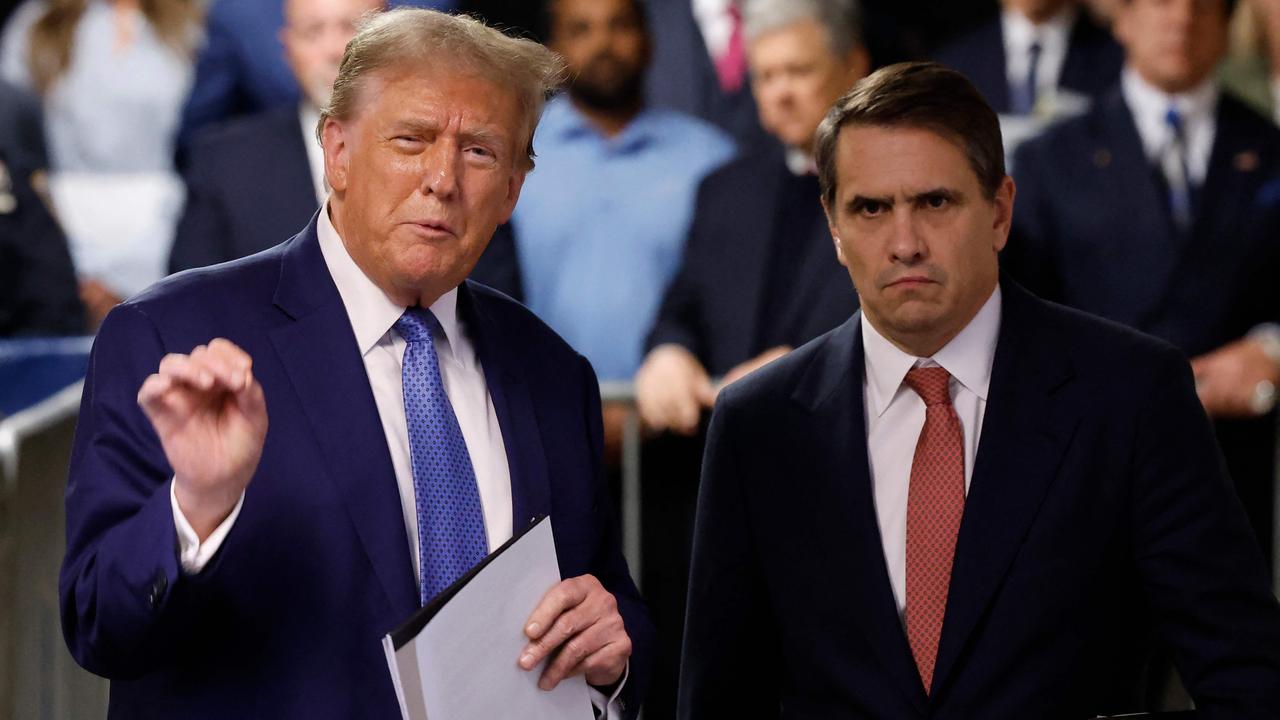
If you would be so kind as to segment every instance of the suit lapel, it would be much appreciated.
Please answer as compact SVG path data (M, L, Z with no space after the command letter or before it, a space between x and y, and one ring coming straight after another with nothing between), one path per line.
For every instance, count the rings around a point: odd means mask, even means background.
M394 470L366 372L346 311L320 251L314 218L305 231L292 239L284 255L275 303L295 321L272 331L270 336L320 449L327 478L335 485L396 618L407 617L419 604Z
M847 552L832 552L833 586L848 591L850 602L849 618L872 645L881 663L908 701L923 714L926 698L897 609L887 569L875 506L867 449L862 382L865 367L859 312L834 331L824 342L823 352L808 369L791 397L810 412L818 450L825 463L819 464L814 474L815 496L822 497L828 516L815 522L821 547L848 548Z
M1115 260L1107 270L1113 274L1111 287L1124 289L1117 297L1117 306L1106 314L1112 319L1134 327L1142 327L1145 318L1166 295L1183 249L1173 230L1167 202L1167 190L1157 180L1157 171L1147 158L1132 116L1118 87L1102 100L1100 136L1101 146L1093 150L1095 164L1100 164L1099 202L1109 198L1125 198L1123 213L1115 213L1116 228L1108 237L1120 238L1124 246L1111 249L1105 254ZM1132 278L1142 278L1142 282L1133 282Z
M1080 414L1062 390L1073 374L1067 349L1056 342L1052 329L1043 327L1043 318L1034 313L1034 303L1040 302L1013 283L1002 282L1003 300L1002 320L979 447L959 533L941 642L935 672L933 698L940 696L970 638L999 589L1033 523L1074 432Z
M518 533L538 517L549 513L551 508L549 475L537 417L523 369L516 360L521 354L503 343L504 334L491 313L486 313L483 301L472 288L469 280L459 288L459 312L472 330L473 339L501 430L511 476L513 531Z

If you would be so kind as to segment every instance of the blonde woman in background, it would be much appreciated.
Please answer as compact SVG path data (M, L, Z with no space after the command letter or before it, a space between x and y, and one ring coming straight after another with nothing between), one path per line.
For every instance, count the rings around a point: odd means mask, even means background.
M50 189L56 210L69 235L81 280L81 291L94 326L115 303L160 278L183 197L182 185L173 167L174 140L183 104L191 83L193 54L200 38L201 4L193 0L27 0L14 14L0 38L0 76L33 90L42 97L50 154Z

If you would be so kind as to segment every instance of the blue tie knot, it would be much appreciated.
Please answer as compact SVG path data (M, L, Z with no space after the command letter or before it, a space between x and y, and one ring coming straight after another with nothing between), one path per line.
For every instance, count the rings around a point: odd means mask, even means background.
M407 343L424 342L431 341L432 331L439 327L439 322L430 310L419 307L411 307L406 309L400 318L394 323L394 328Z
M1164 117L1165 123L1176 133L1181 134L1183 122L1181 115L1175 106L1171 105L1167 110Z

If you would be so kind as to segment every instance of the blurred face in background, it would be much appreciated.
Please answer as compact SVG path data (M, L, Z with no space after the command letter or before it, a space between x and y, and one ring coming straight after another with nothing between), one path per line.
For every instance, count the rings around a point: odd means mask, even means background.
M634 0L556 0L552 5L551 47L565 59L570 75L568 91L576 101L602 111L633 109L641 100L643 75L649 59L650 47L640 8Z
M1128 64L1147 82L1166 93L1177 93L1191 89L1205 80L1213 73L1226 48L1228 22L1225 0L1127 0L1119 4L1114 26L1116 37L1125 48Z
M285 25L279 33L287 61L305 98L318 107L326 106L346 46L356 31L356 21L365 13L384 9L383 0L287 0L284 6Z
M833 51L826 31L818 21L806 19L761 34L749 42L747 52L752 88L757 103L762 127L788 146L810 152L815 131L835 101L868 71L869 60L864 50L858 46L842 58Z

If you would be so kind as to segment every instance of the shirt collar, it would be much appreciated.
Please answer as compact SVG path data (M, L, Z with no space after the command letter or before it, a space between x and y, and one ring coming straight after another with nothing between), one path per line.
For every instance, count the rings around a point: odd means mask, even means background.
M865 376L872 410L877 417L883 414L902 386L907 372L915 367L940 366L947 370L956 381L983 400L987 399L1002 311L1001 300L1001 289L997 286L990 297L966 327L954 338L930 358L915 357L901 350L880 334L862 312L860 321L865 355Z
M1006 48L1009 54L1021 57L1027 54L1033 42L1040 42L1043 55L1052 55L1068 46L1070 37L1078 12L1078 7L1069 4L1049 19L1039 24L1035 24L1022 13L1011 9L1001 13L1002 32Z
M1200 128L1213 127L1219 95L1219 87L1212 76L1185 93L1168 94L1149 84L1130 66L1126 66L1121 75L1121 88L1124 99L1132 114L1147 156L1153 157L1163 151L1171 131L1164 120L1170 106L1175 106L1181 115L1185 131L1189 136Z
M327 202L317 218L317 234L323 256L349 317L361 355L365 355L381 341L407 308L395 302L380 289L359 267L351 257L332 223ZM450 338L457 338L460 330L457 314L457 287L443 294L430 308L445 335L437 351L440 356L452 358Z
M817 168L814 158L798 148L788 147L785 152L785 161L788 169L794 176L817 175Z

